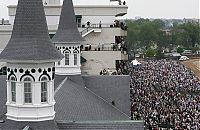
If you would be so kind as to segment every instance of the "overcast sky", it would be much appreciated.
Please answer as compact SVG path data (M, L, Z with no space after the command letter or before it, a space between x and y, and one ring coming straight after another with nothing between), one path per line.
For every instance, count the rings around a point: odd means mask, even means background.
M127 18L134 18L137 16L143 17L146 18L191 18L199 18L200 16L200 9L199 11L200 4L199 0L125 0L129 8L128 10L128 14L124 17ZM0 18L4 17L4 18L8 19L7 6L7 5L16 4L17 4L17 0L0 0ZM81 4L81 5L86 3L87 4L112 4L108 2L110 1L108 0L73 0L74 2L74 4Z

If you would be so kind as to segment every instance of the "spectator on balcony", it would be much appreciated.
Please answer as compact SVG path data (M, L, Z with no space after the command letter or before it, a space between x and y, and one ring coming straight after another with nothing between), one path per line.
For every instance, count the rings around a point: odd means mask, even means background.
M90 21L87 22L87 27L90 27Z
M108 70L107 72L105 68L103 71L103 75L108 75Z
M115 27L120 27L120 22L117 20L113 21L115 22Z
M91 43L89 46L89 51L91 51Z
M104 49L104 44L102 44L102 52Z
M122 21L120 24L121 29L124 30L125 30L125 25Z
M111 50L114 51L114 43L111 43Z
M126 2L124 0L123 5L126 5Z
M121 0L119 0L119 5L123 4L122 3Z
M100 20L99 24L99 28L102 28L102 24Z
M100 42L98 46L98 51L100 51Z
M118 50L121 50L121 44L118 44Z
M80 47L81 52L82 51L84 46L82 44Z

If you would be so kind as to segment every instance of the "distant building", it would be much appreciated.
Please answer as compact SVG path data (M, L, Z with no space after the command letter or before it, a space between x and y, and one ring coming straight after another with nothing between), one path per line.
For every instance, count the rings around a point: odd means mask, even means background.
M141 16L137 16L136 15L135 20L137 20L141 19Z

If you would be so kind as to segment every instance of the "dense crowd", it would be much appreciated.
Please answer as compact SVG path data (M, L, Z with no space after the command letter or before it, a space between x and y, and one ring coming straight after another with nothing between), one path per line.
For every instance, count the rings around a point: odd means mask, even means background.
M128 68L130 68L130 66L127 61L119 60L121 61L117 61L116 66L117 75L128 75L128 71L129 73Z
M116 70L115 71L108 69L110 68L101 70L99 74L102 75L128 75L129 74L129 70L130 66L128 62L129 61L117 60L116 63Z
M139 120L144 119L146 128L152 130L160 128L171 128L177 130L199 130L200 126L200 81L197 76L178 61L168 60L149 60L147 61L143 61L141 65L137 66L131 67L130 73L131 79L131 94L132 104L131 111L133 120Z

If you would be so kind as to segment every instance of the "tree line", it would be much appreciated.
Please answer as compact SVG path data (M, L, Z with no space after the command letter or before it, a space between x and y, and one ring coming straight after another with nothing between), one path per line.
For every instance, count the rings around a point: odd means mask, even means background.
M129 51L134 51L136 54L138 50L139 51L144 53L149 56L161 55L164 51L168 50L169 51L173 50L175 47L181 53L184 49L188 50L192 50L195 52L195 51L199 50L200 42L200 30L199 23L189 22L180 24L174 22L171 27L166 27L165 22L159 19L154 19L156 20L151 21L148 19L140 19L138 20L126 20L126 24L128 27L128 34L126 40L126 41Z

